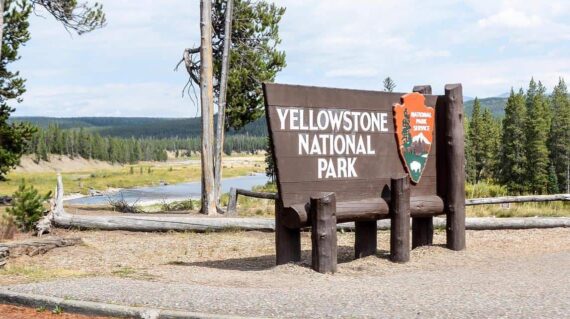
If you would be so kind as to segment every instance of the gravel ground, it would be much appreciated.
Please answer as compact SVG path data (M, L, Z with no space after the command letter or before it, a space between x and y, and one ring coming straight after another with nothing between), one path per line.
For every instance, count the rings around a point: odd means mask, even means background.
M87 245L58 249L40 257L21 257L10 261L9 267L0 273L0 284L10 290L73 299L223 314L269 317L319 318L326 317L445 317L503 317L510 318L535 317L563 318L570 312L570 229L549 229L543 230L493 231L467 231L468 250L456 253L443 248L445 233L437 232L434 240L436 245L413 250L408 264L394 264L387 260L388 232L379 232L379 250L378 255L352 261L354 234L339 234L339 272L333 275L321 275L310 270L309 234L303 234L303 260L300 264L274 267L273 234L253 232L194 234L155 234L116 232L59 232L59 236L82 236Z

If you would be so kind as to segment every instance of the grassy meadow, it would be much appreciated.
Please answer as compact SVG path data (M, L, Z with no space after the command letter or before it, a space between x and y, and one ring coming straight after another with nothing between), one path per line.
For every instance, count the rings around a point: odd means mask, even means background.
M91 189L104 191L109 189L156 185L162 182L171 184L200 180L200 166L198 158L191 158L183 161L155 162L142 163L134 165L112 166L105 168L73 167L67 171L63 168L62 173L66 194L78 193L85 194ZM467 207L467 217L523 217L546 216L557 217L570 216L570 203L555 202L549 203L524 203L505 205L484 205ZM43 193L54 190L56 179L55 171L25 171L18 170L9 172L7 181L0 182L0 194L10 195L16 190L22 179L31 184ZM224 158L224 177L233 177L265 172L264 155L235 155ZM270 217L274 216L274 202L270 200L238 196L238 215L243 216ZM509 195L505 187L484 183L466 185L466 198L495 197ZM276 192L276 184L269 184L257 186L254 190L265 192ZM163 211L165 207L160 204L142 207L145 212L156 212ZM228 200L228 194L223 194L221 203L226 204ZM199 202L194 200L194 209L199 209ZM4 207L0 207L0 213L4 212Z

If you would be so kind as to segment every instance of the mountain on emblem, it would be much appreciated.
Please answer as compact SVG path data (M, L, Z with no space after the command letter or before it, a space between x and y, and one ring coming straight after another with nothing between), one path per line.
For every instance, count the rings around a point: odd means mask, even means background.
M412 182L418 184L426 166L433 139L435 112L433 108L425 105L425 97L419 93L409 93L401 97L402 104L395 104L393 108L396 134L399 153L405 168L409 175Z

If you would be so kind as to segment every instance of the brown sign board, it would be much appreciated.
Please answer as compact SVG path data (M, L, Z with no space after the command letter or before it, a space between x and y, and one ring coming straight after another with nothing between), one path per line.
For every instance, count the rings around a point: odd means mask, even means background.
M276 84L264 84L266 114L277 173L277 184L284 207L288 207L309 202L311 196L317 196L321 192L334 192L338 201L383 197L387 196L391 178L400 177L406 173L405 167L400 159L394 125L393 105L402 103L402 93L326 88ZM437 169L437 143L433 143L428 155L429 159L419 182L411 186L411 196L426 196L438 194ZM442 96L432 95L425 95L425 106L434 108L437 115L437 107L442 104ZM437 142L438 122L436 118L433 140Z

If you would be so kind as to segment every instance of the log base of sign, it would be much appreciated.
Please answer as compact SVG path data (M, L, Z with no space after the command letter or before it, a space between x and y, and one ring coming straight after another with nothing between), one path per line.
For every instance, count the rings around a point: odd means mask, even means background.
M407 175L403 177L395 179L391 179L391 194L390 213L391 217L390 240L390 259L394 262L398 262L403 263L409 261L410 255L410 183Z
M301 260L301 252L300 229L293 229L286 227L283 223L283 217L284 211L282 202L278 197L275 201L275 228L276 250L276 264L279 265L286 264L292 262L297 262Z
M311 209L312 229L311 235L312 245L312 269L321 273L332 273L336 272L337 266L337 239L336 226L337 222L336 217L336 198L334 193L327 193L317 197L311 197L310 202Z
M412 220L412 249L414 248L433 244L433 236L434 232L433 225L433 217L413 217Z
M355 224L355 258L357 259L376 254L377 246L377 220L371 221L356 221Z
M444 109L445 127L445 160L447 167L447 171L445 183L446 193L444 197L445 201L444 206L447 219L446 229L447 237L447 248L454 250L461 250L465 249L465 172L464 149L463 114L463 105L462 88L461 84L451 84L445 86L445 92L446 108Z

